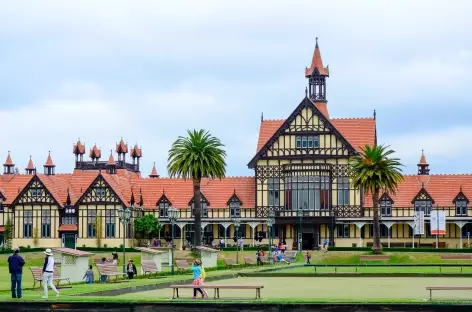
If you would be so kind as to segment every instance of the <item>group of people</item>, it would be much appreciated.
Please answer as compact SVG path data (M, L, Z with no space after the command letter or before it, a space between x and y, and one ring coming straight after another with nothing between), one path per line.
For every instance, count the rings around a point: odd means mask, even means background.
M9 272L11 276L11 288L12 298L22 298L22 274L23 268L26 263L24 259L20 255L20 249L15 247L13 255L8 258ZM48 286L56 293L56 297L59 297L59 292L56 288L53 283L54 269L54 260L52 250L48 248L44 252L45 258L42 270L43 277L42 277L44 293L42 299L48 299Z
M137 276L137 269L132 259L129 259L128 263L126 267L126 272L128 276L129 279L133 279L136 274ZM94 280L94 276L92 264L91 266L90 264L88 269L85 273L84 278L87 284L92 284ZM113 264L117 266L119 261L117 252L113 252L112 255L112 261L107 261L106 257L102 257L100 264L106 264L111 262ZM108 276L106 275L101 275L100 278L100 282L104 283L108 281Z

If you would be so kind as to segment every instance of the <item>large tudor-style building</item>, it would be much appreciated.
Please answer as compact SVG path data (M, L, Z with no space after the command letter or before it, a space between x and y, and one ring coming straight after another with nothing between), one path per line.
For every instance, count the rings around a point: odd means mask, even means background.
M256 152L248 166L256 171L254 177L228 177L221 180L202 180L202 223L204 240L232 239L234 235L233 218L240 218L242 224L239 232L247 244L257 243L253 237L264 237L262 243L267 243L267 221L270 211L274 211L275 223L273 233L276 242L285 241L289 248L295 248L300 238L304 249L316 248L325 238L337 246L368 246L372 244L372 199L351 186L347 160L367 144L374 145L377 141L375 111L372 118L334 118L329 114L326 89L329 68L323 65L319 47L317 42L310 67L305 69L305 76L308 80L306 95L288 118L281 120L262 120ZM48 154L43 173L37 172L32 160L28 162L24 174L19 174L9 151L0 180L0 245L8 222L12 225L13 246L69 247L80 246L95 246L100 241L110 247L120 246L124 236L128 244L134 244L133 221L123 230L117 214L118 208L134 206L133 218L152 213L165 225L161 232L161 239L169 235L167 208L172 205L180 211L176 229L177 246L191 242L194 230L193 219L193 190L191 180L161 178L154 167L149 177L143 177L140 172L141 149L136 145L130 149L122 139L116 147L117 161L111 153L107 161L101 161L101 151L95 146L89 150L90 161L84 160L85 147L79 140L74 146L75 168L72 174L56 174L52 157ZM381 194L381 237L384 245L411 246L414 211L424 211L426 217L425 234L416 238L416 244L433 245L436 241L429 233L429 216L432 209L445 210L447 218L447 234L440 237L441 246L462 247L462 239L472 228L468 197L472 199L472 175L430 175L428 162L422 153L418 166L418 175L406 175L396 194ZM127 163L126 154L131 156L132 161Z

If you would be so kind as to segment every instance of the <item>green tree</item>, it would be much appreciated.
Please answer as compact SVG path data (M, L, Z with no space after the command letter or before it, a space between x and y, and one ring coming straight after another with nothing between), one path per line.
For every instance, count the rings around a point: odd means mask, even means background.
M144 216L139 218L135 218L134 223L135 229L135 233L138 238L143 239L151 240L152 238L156 237L161 226L158 220L155 216L151 214L148 214Z
M214 137L207 131L202 129L200 130L187 131L188 137L179 136L170 149L168 157L168 170L170 177L181 177L185 179L191 179L193 183L194 195L193 201L194 205L195 231L195 246L201 246L201 195L200 186L202 178L217 178L221 179L225 176L226 168L225 158L227 153L222 149L224 146L218 138Z
M372 196L373 208L373 225L374 243L373 248L374 252L379 253L383 250L380 241L379 199L380 191L386 192L394 195L399 184L403 179L402 171L400 167L404 165L400 163L398 158L389 158L395 151L388 149L389 146L378 145L372 146L367 145L361 149L360 155L354 157L350 159L352 182L355 187L363 190L365 194L369 194Z
M5 249L12 249L12 245L13 235L14 226L12 220L8 217L5 225L4 236L4 243Z

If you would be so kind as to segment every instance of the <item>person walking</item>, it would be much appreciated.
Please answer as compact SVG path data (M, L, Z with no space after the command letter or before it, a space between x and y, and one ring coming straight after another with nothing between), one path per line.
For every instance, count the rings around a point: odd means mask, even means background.
M18 298L18 299L22 298L22 269L25 264L24 259L19 255L20 249L15 247L13 255L8 258L9 272L11 276L11 286L12 298Z
M201 273L200 280L201 278L201 283L202 287L204 285L204 281L206 278L206 272L202 264L201 265ZM207 297L208 299L208 296L207 291L203 288L201 288L203 293L203 297Z
M329 251L328 250L328 240L329 239L325 238L323 244L324 253L325 252Z
M94 280L94 276L93 269L92 265L89 265L89 267L87 271L85 273L83 278L85 279L86 284L92 284Z
M51 249L47 248L44 252L46 256L45 261L43 267L43 281L44 295L40 298L44 299L48 299L48 285L50 286L52 290L56 293L56 297L59 297L59 292L56 288L53 283L54 267L54 260Z
M198 259L196 259L193 263L191 267L191 269L193 272L193 279L192 285L200 285L202 284L201 275L202 270L201 265L201 261ZM193 297L193 299L196 299L197 291L201 293L202 299L204 296L204 294L201 288L194 288Z
M261 260L262 256L262 249L260 252L259 250L256 254L256 265L259 266L259 265L263 265L262 258Z
M129 261L127 265L127 269L126 269L128 276L129 279L133 279L134 275L137 275L137 270L135 265L134 264L132 259L129 259Z
M306 264L310 264L311 256L311 254L307 251L305 256L305 260Z

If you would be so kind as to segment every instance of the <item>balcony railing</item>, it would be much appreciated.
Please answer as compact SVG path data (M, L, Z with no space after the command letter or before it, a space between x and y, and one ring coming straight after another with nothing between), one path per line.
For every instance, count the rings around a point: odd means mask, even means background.
M415 211L414 207L392 207L390 214L381 213L379 210L381 217L385 217L402 218L407 217L411 218L415 216ZM446 207L432 207L432 211L438 210L445 211L446 217L465 217L472 216L472 207L465 209L460 209L456 210L456 207L452 206ZM374 212L372 208L368 207L363 209L363 217L373 217ZM430 215L429 211L425 211L425 217L429 217Z

